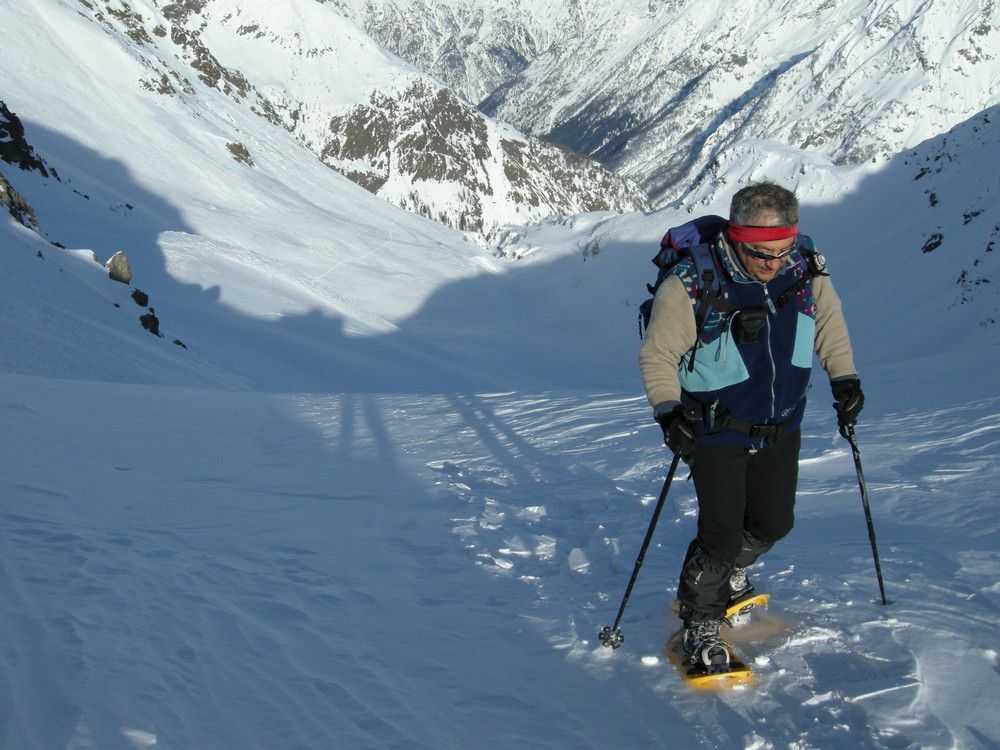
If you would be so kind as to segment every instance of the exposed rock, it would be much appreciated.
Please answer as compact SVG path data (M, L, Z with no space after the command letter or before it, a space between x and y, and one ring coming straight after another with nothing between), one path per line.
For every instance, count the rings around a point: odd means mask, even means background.
M252 167L255 166L254 162L247 149L242 143L231 142L227 144L227 148L230 152L236 161Z
M123 252L118 251L105 263L105 267L108 269L109 277L114 280L127 285L131 283L131 272L130 265L126 256Z
M564 148L500 127L450 91L419 80L396 97L374 92L368 102L330 120L328 137L319 154L325 163L377 195L404 208L460 230L487 233L512 220L537 221L552 215L606 210L617 211L645 210L649 203L636 185L609 172L595 161Z
M37 171L44 177L49 177L49 171L41 158L37 156L25 138L25 129L17 115L10 111L4 102L0 101L0 159L25 171ZM52 175L58 179L58 175L52 169Z
M33 209L18 191L13 188L1 172L0 175L0 205L5 206L13 218L23 225L35 228L39 228Z
M150 312L139 317L139 319L144 329L161 338L163 337L159 330L159 320L150 307Z

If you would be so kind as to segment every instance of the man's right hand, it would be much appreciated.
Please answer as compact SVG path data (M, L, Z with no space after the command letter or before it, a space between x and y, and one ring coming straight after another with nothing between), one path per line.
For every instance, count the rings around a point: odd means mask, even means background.
M673 410L656 418L663 431L665 444L684 461L690 464L697 441L694 425L696 414L694 409L686 408L679 403Z

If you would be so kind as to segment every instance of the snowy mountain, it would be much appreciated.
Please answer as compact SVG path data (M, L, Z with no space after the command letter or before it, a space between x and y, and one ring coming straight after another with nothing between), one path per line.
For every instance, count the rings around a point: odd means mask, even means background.
M445 4L414 0L327 0L348 13L385 46L480 103L483 110L524 130L590 155L642 185L659 205L680 197L697 181L716 181L718 156L743 139L765 138L820 155L838 165L854 165L909 149L1000 102L1000 13L992 2L946 0L890 2L808 0L791 8L787 3L659 1L545 3L542 8L506 0L457 0Z
M481 114L435 80L393 57L331 8L310 1L288 4L248 3L219 0L179 3L122 3L115 0L97 0L76 11L117 39L122 53L143 69L133 79L120 81L123 88L140 88L189 103L204 95L205 88L216 89L264 119L289 130L327 164L386 200L451 226L485 236L507 221L537 221L549 215L602 210L628 211L647 207L646 197L632 182L615 176L592 160L524 135ZM252 163L252 145L234 141L241 154Z
M449 90L425 81L415 81L408 89L396 95L373 92L368 101L332 118L320 154L322 161L392 203L456 229L492 236L500 226L513 222L533 222L554 215L602 211L628 211L649 207L644 195L631 182L618 178L591 159L534 138L527 138L507 126L492 122Z
M441 80L469 102L480 102L527 69L539 56L588 30L600 29L619 13L631 14L640 11L636 2L610 4L584 1L539 3L520 0L455 0L439 3L414 0L321 0L353 20L381 44L403 59Z
M718 154L715 182L701 181L680 204L649 213L601 211L511 223L490 252L460 232L384 201L322 163L308 133L323 131L321 115L303 111L301 128L286 126L294 105L275 92L325 85L317 55L236 54L275 35L316 51L332 31L315 24L333 9L300 0L268 3L3 2L0 107L0 691L0 750L274 750L278 748L742 748L746 750L948 750L999 746L997 616L1000 611L1000 521L996 512L1000 351L996 262L1000 109L987 107L887 157L848 166L769 137L740 139ZM595 636L613 621L664 477L668 457L638 383L636 317L662 231L696 213L725 211L732 189L764 175L796 189L803 202L803 226L826 256L845 309L868 402L857 429L890 605L880 605L855 466L836 425L824 373L816 371L804 431L796 528L750 574L774 598L756 630L732 635L758 674L752 688L719 695L694 694L681 684L661 648L677 622L670 605L680 560L694 531L696 503L691 483L676 477L622 624L626 645L612 653ZM357 111L395 70L397 95L427 78L385 54L356 28L333 23L380 85L346 76L325 94L340 113ZM131 277L114 281L105 263L126 254ZM269 21L267 35L237 33L254 18Z

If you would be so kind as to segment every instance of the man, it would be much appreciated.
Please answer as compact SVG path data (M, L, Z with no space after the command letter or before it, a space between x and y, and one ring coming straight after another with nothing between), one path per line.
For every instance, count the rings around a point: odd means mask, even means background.
M745 570L791 530L798 475L800 429L815 350L830 379L841 432L856 421L864 402L839 299L808 236L798 234L799 206L794 193L778 185L766 181L741 189L732 198L729 222L711 244L721 291L714 297L691 257L681 261L657 290L649 327L638 357L645 390L667 445L690 465L699 504L697 535L690 545L682 567L678 591L686 652L703 664L726 664L730 655L720 639L720 626L729 607L751 597L753 591ZM706 314L699 330L694 309L699 306Z

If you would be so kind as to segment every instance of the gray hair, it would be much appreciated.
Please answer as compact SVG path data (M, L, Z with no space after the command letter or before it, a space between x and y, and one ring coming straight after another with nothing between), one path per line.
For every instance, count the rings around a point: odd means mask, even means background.
M765 181L752 184L739 190L732 198L730 210L730 221L735 224L745 226L753 226L757 222L770 219L769 214L776 215L784 225L790 226L796 223L799 217L799 203L793 192L773 182Z

